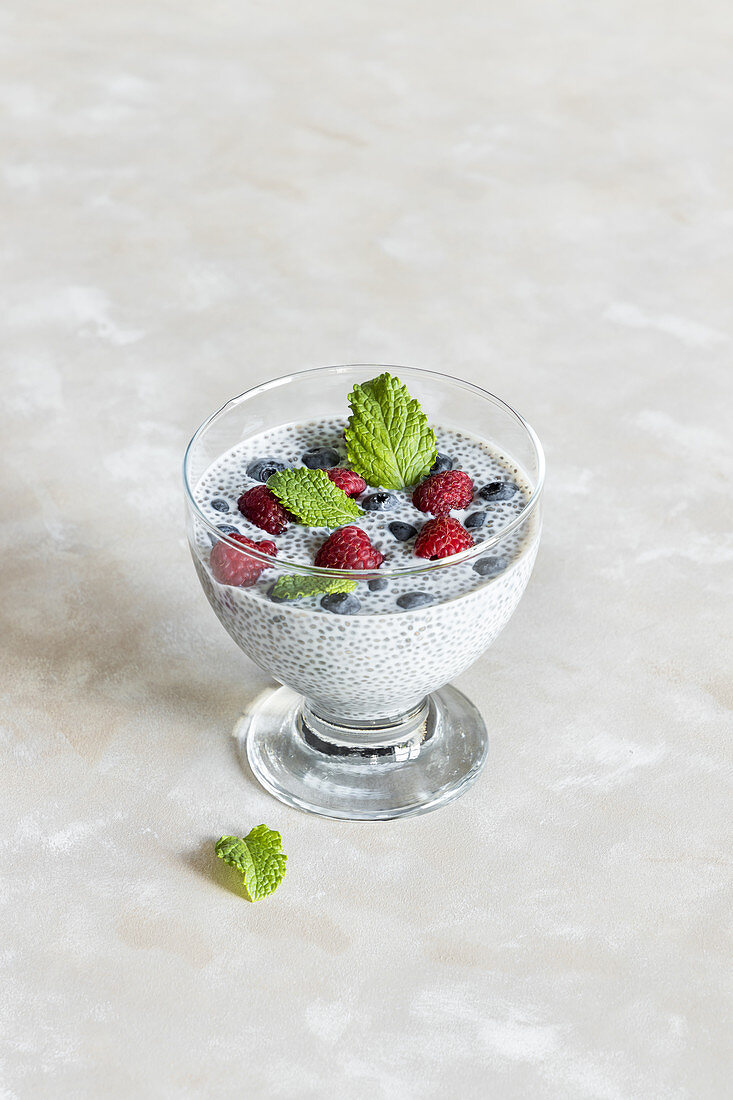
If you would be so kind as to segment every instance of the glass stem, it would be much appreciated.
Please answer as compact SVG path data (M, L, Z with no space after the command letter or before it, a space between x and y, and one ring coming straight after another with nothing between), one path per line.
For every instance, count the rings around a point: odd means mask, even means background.
M421 747L435 732L435 709L429 695L407 711L393 716L362 719L356 722L330 714L308 700L304 700L298 716L298 730L311 748L329 755L362 760L366 757L387 758L394 760L412 759L419 754Z

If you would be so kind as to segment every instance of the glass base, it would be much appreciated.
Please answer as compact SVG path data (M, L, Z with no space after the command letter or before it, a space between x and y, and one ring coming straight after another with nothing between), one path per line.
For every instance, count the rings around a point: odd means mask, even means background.
M256 778L269 792L284 803L325 817L360 820L382 820L429 812L456 798L474 782L485 762L488 748L487 728L476 707L458 690L448 685L430 695L413 710L392 720L345 726L337 720L316 712L307 701L287 687L272 688L258 696L240 722L235 735Z

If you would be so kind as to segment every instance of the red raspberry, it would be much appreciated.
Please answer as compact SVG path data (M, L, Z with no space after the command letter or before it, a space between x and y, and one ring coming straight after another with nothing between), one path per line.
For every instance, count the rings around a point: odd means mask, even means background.
M262 572L271 567L223 542L217 542L210 553L210 565L215 579L222 584L243 587L248 587L254 584ZM277 548L274 542L264 540L257 543L240 534L234 534L229 537L246 549L256 549L263 553L273 556L277 555Z
M365 480L357 474L347 469L335 467L325 471L328 477L336 486L344 491L348 496L353 497L358 495L365 491L367 485Z
M424 525L415 542L414 552L418 556L432 560L444 558L458 553L474 545L472 537L459 521L452 517L439 517L429 521Z
M362 530L353 525L340 528L333 532L318 550L315 560L316 566L344 569L376 569L381 565L384 559L382 554L371 545L368 535Z
M458 470L449 470L431 475L414 490L412 499L414 504L420 511L439 516L447 515L451 510L467 508L473 497L473 484L471 478L465 472Z
M238 500L238 507L240 512L255 525L273 535L280 535L294 517L284 508L272 491L265 485L257 485L244 493Z

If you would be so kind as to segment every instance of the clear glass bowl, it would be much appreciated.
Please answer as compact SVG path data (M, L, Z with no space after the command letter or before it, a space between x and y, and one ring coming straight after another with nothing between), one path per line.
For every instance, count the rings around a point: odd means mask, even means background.
M485 760L488 744L486 726L474 705L448 683L476 660L509 620L529 580L539 543L544 461L538 438L522 417L497 397L465 381L416 368L354 365L319 368L276 379L233 399L205 421L192 438L183 461L188 538L196 570L210 604L227 631L248 657L283 685L263 694L249 707L239 727L240 740L254 774L267 789L284 802L326 816L356 819L383 819L424 812L455 798L476 778ZM530 492L521 512L491 537L451 558L390 568L388 559L377 572L318 568L241 548L196 501L196 488L207 469L231 448L272 428L327 417L345 418L352 384L369 380L385 370L397 375L419 401L433 424L486 440L519 471ZM321 609L317 600L274 602L269 596L274 582L283 574L356 580L359 589L378 577L397 591L424 586L430 576L445 570L471 575L471 586L460 593L411 610L335 615ZM219 584L212 573L208 557L219 540L264 570L251 588ZM479 558L484 563L480 577L474 568ZM255 540L273 538L262 531Z

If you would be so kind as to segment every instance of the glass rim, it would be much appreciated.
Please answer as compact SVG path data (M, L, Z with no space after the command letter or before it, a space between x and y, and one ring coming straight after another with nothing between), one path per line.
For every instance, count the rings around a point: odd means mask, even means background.
M183 479L186 498L196 517L210 534L240 552L270 566L304 575L361 580L422 575L457 566L486 554L525 522L537 505L544 487L545 473L545 457L538 436L525 418L503 399L475 384L444 373L415 367L386 364L353 363L312 368L289 373L259 384L230 399L201 423L189 441L183 458ZM209 427L234 407L261 394L310 375L342 374L371 367L399 375L426 375L477 396L509 413L526 434L534 450L537 464L537 480L523 509L496 534L455 555L433 561L423 560L421 564L389 569L349 570L310 565L266 554L254 548L244 548L235 539L220 530L198 505L191 484L190 471L193 449Z

